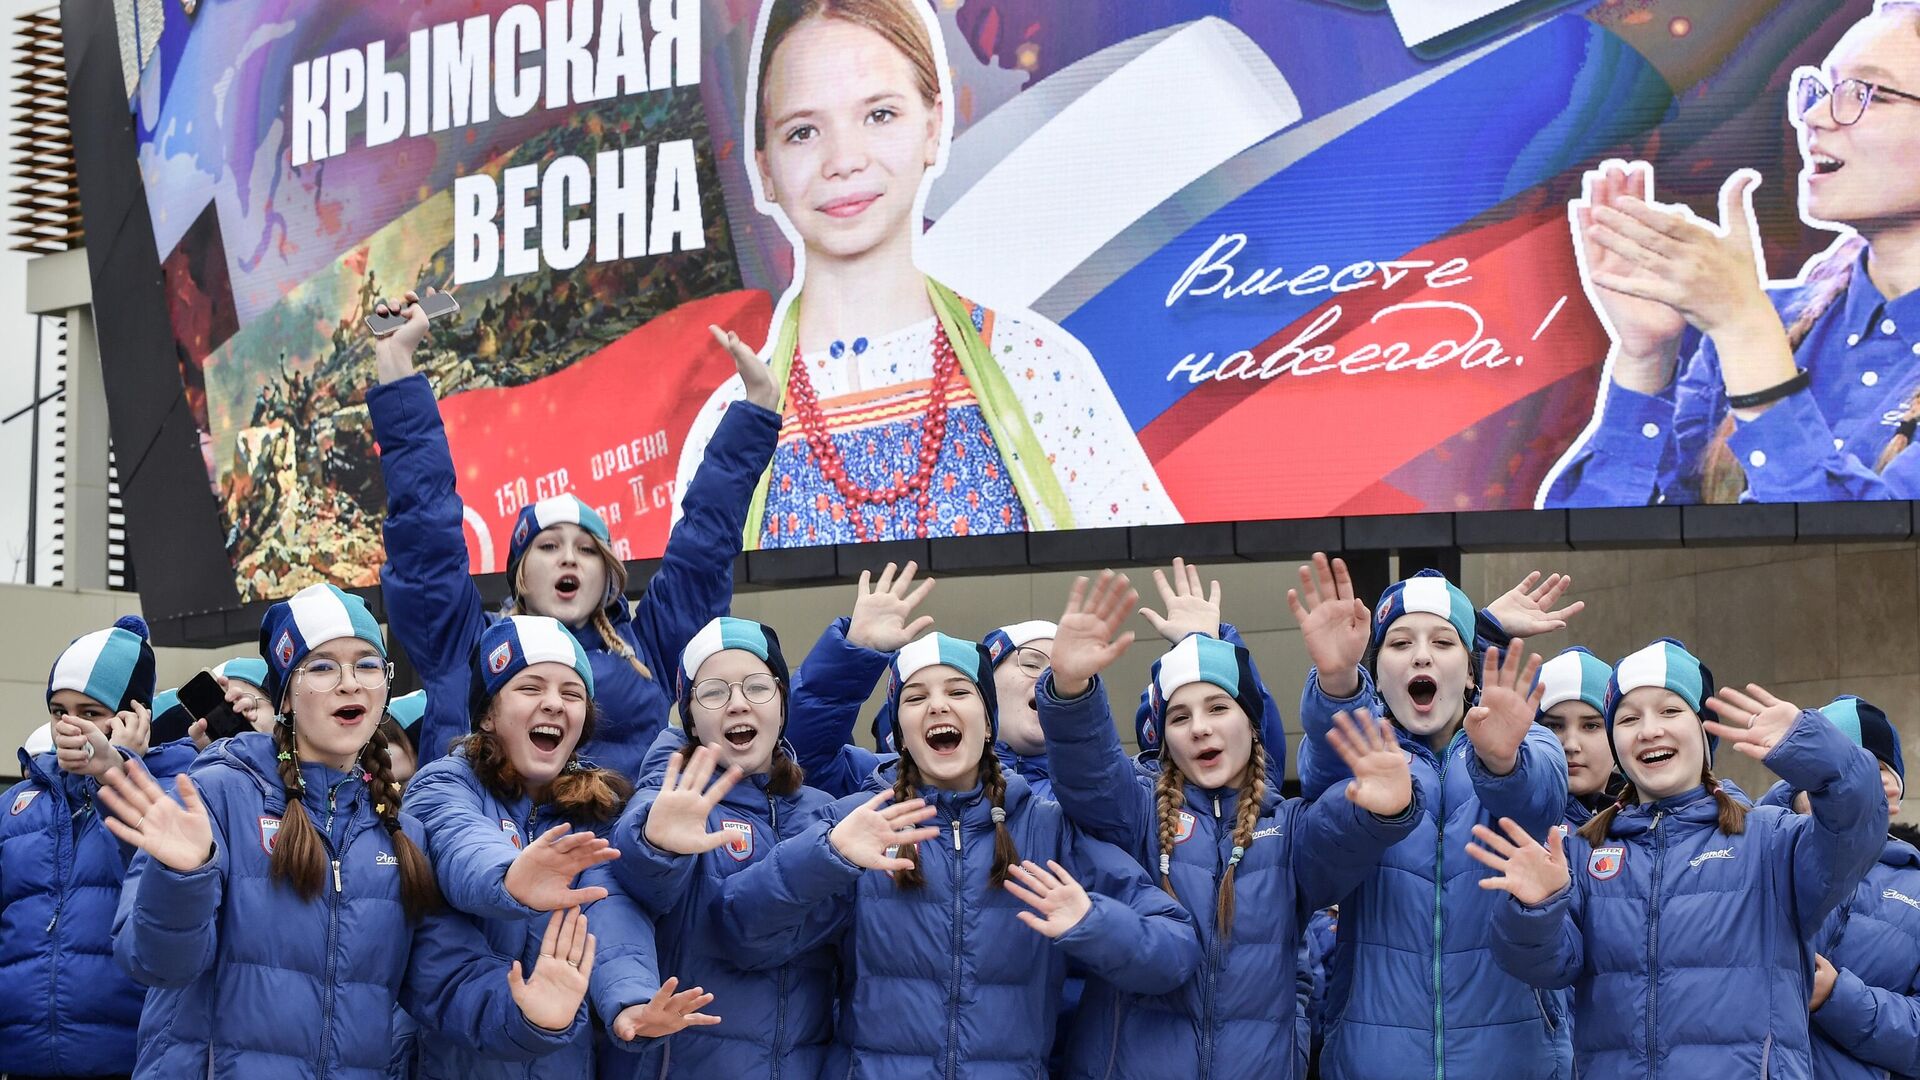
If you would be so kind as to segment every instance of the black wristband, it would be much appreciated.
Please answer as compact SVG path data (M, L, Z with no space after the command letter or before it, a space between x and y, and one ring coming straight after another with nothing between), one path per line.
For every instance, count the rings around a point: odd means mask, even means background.
M1805 369L1799 369L1794 377L1774 386L1749 394L1728 396L1728 403L1731 408L1738 409L1754 408L1765 405L1810 387L1810 373Z

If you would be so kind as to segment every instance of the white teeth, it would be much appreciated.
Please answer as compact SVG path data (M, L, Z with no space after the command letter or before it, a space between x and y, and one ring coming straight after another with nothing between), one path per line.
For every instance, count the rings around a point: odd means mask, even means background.
M947 734L959 735L957 726L950 724L938 724L929 729L927 733L929 738Z
M561 737L563 733L559 727L553 725L544 724L534 726L531 730L531 734L542 735L550 735L557 739Z
M739 734L743 734L750 735L755 734L755 729L750 725L737 725L726 730L725 734L729 737Z
M1659 749L1645 752L1639 755L1639 760L1646 764L1657 764L1670 759L1675 756L1675 751L1668 749Z

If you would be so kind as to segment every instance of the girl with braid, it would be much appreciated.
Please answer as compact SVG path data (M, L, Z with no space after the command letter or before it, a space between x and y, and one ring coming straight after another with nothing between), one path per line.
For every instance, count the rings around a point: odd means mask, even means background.
M664 988L655 961L653 920L624 893L612 892L609 862L618 855L606 837L633 790L621 774L580 761L577 747L591 736L598 717L593 669L580 642L552 618L520 615L502 619L485 629L473 655L469 702L472 730L448 755L423 767L407 790L408 806L427 832L437 881L449 905L477 919L494 953L531 961L540 945L549 911L587 904L608 945L592 978L595 1002L625 998L631 1007L601 1009L601 1024L624 1037L667 1034L684 1026L699 994ZM597 1052L590 1031L583 1030L568 1048L529 1065L494 1061L452 1036L422 1031L418 1050L419 1074L473 1080L535 1080L592 1075Z
M1751 170L1739 170L1722 186L1718 227L1685 209L1654 203L1651 165L1610 161L1586 175L1583 196L1571 206L1588 295L1613 337L1603 396L1588 431L1541 488L1542 506L1614 506L1665 502L1824 501L1914 497L1920 493L1920 457L1906 453L1920 419L1920 91L1920 1L1881 0L1874 13L1847 30L1821 69L1800 69L1789 80L1788 110L1806 162L1798 195L1803 220L1848 233L1792 283L1763 288L1764 270L1750 195L1761 179ZM1689 327L1704 337L1690 358L1680 352Z
M324 1077L369 1080L389 1074L391 1017L398 1005L427 1030L443 1032L502 1059L529 1060L563 1049L579 1039L595 944L579 911L555 912L527 966L502 963L468 917L443 909L419 824L404 813L378 724L392 674L379 628L363 602L329 585L314 585L269 609L260 631L269 698L279 715L272 735L249 731L211 746L177 782L177 802L137 767L112 771L101 791L111 833L137 851L127 876L113 933L116 959L137 981L150 987L138 1035L136 1078Z
M1045 1074L1067 962L1129 994L1168 994L1187 981L1201 958L1191 918L1123 852L1074 828L1056 803L1035 797L1024 778L1003 768L993 749L996 709L990 659L982 646L936 633L906 644L891 661L887 696L894 709L900 756L871 773L866 790L829 805L819 821L731 879L719 902L720 934L744 951L775 957L831 943L837 946L843 975L838 1030L822 1075L858 1077L924 1076L1026 1078Z
M1354 774L1312 804L1282 798L1269 780L1260 734L1261 696L1245 647L1196 632L1182 639L1153 666L1148 708L1164 740L1156 763L1137 764L1124 755L1100 675L1128 648L1134 635L1119 631L1138 599L1125 576L1106 571L1089 590L1087 578L1076 580L1054 642L1051 671L1038 684L1038 707L1052 763L1055 793L1072 823L1132 854L1195 919L1205 954L1200 968L1170 994L1131 1001L1110 984L1090 979L1068 1059L1070 1077L1300 1077L1299 1000L1290 992L1306 917L1352 890L1388 848L1410 834L1419 818L1411 774L1388 726L1361 710L1356 720L1342 713L1329 740Z

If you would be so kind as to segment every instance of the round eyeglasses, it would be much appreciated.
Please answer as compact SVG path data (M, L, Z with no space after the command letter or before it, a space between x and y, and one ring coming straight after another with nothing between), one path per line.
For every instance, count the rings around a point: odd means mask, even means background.
M1796 71L1790 85L1790 107L1795 118L1803 121L1823 100L1828 103L1829 113L1835 124L1846 127L1857 123L1875 100L1896 100L1920 103L1920 96L1858 79L1842 79L1830 85L1819 71L1811 68L1801 68Z
M298 678L302 687L312 692L322 694L334 691L342 685L349 669L357 686L367 689L377 689L390 683L394 672L393 664L376 656L361 658L348 667L331 660L320 659L312 661L298 671Z
M765 704L773 700L778 693L778 680L770 674L754 674L739 682L732 682L717 678L707 679L696 684L693 694L694 701L702 707L711 711L723 710L731 699L734 688L738 687L747 702L754 704Z

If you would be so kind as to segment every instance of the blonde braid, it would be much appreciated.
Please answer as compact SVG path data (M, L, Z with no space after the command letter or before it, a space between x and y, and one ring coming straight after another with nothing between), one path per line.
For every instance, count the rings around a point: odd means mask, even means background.
M916 798L921 779L917 766L909 755L903 754L898 758L896 779L893 789L895 805ZM897 849L896 856L907 860L913 864L909 869L893 872L894 882L898 888L917 889L925 885L924 875L919 864L917 845L904 845Z
M1256 735L1252 748L1253 752L1242 776L1236 809L1235 827L1232 835L1233 849L1220 885L1220 894L1216 916L1217 936L1223 952L1230 947L1232 925L1235 913L1234 884L1238 864L1252 844L1264 801L1266 783L1262 748Z

